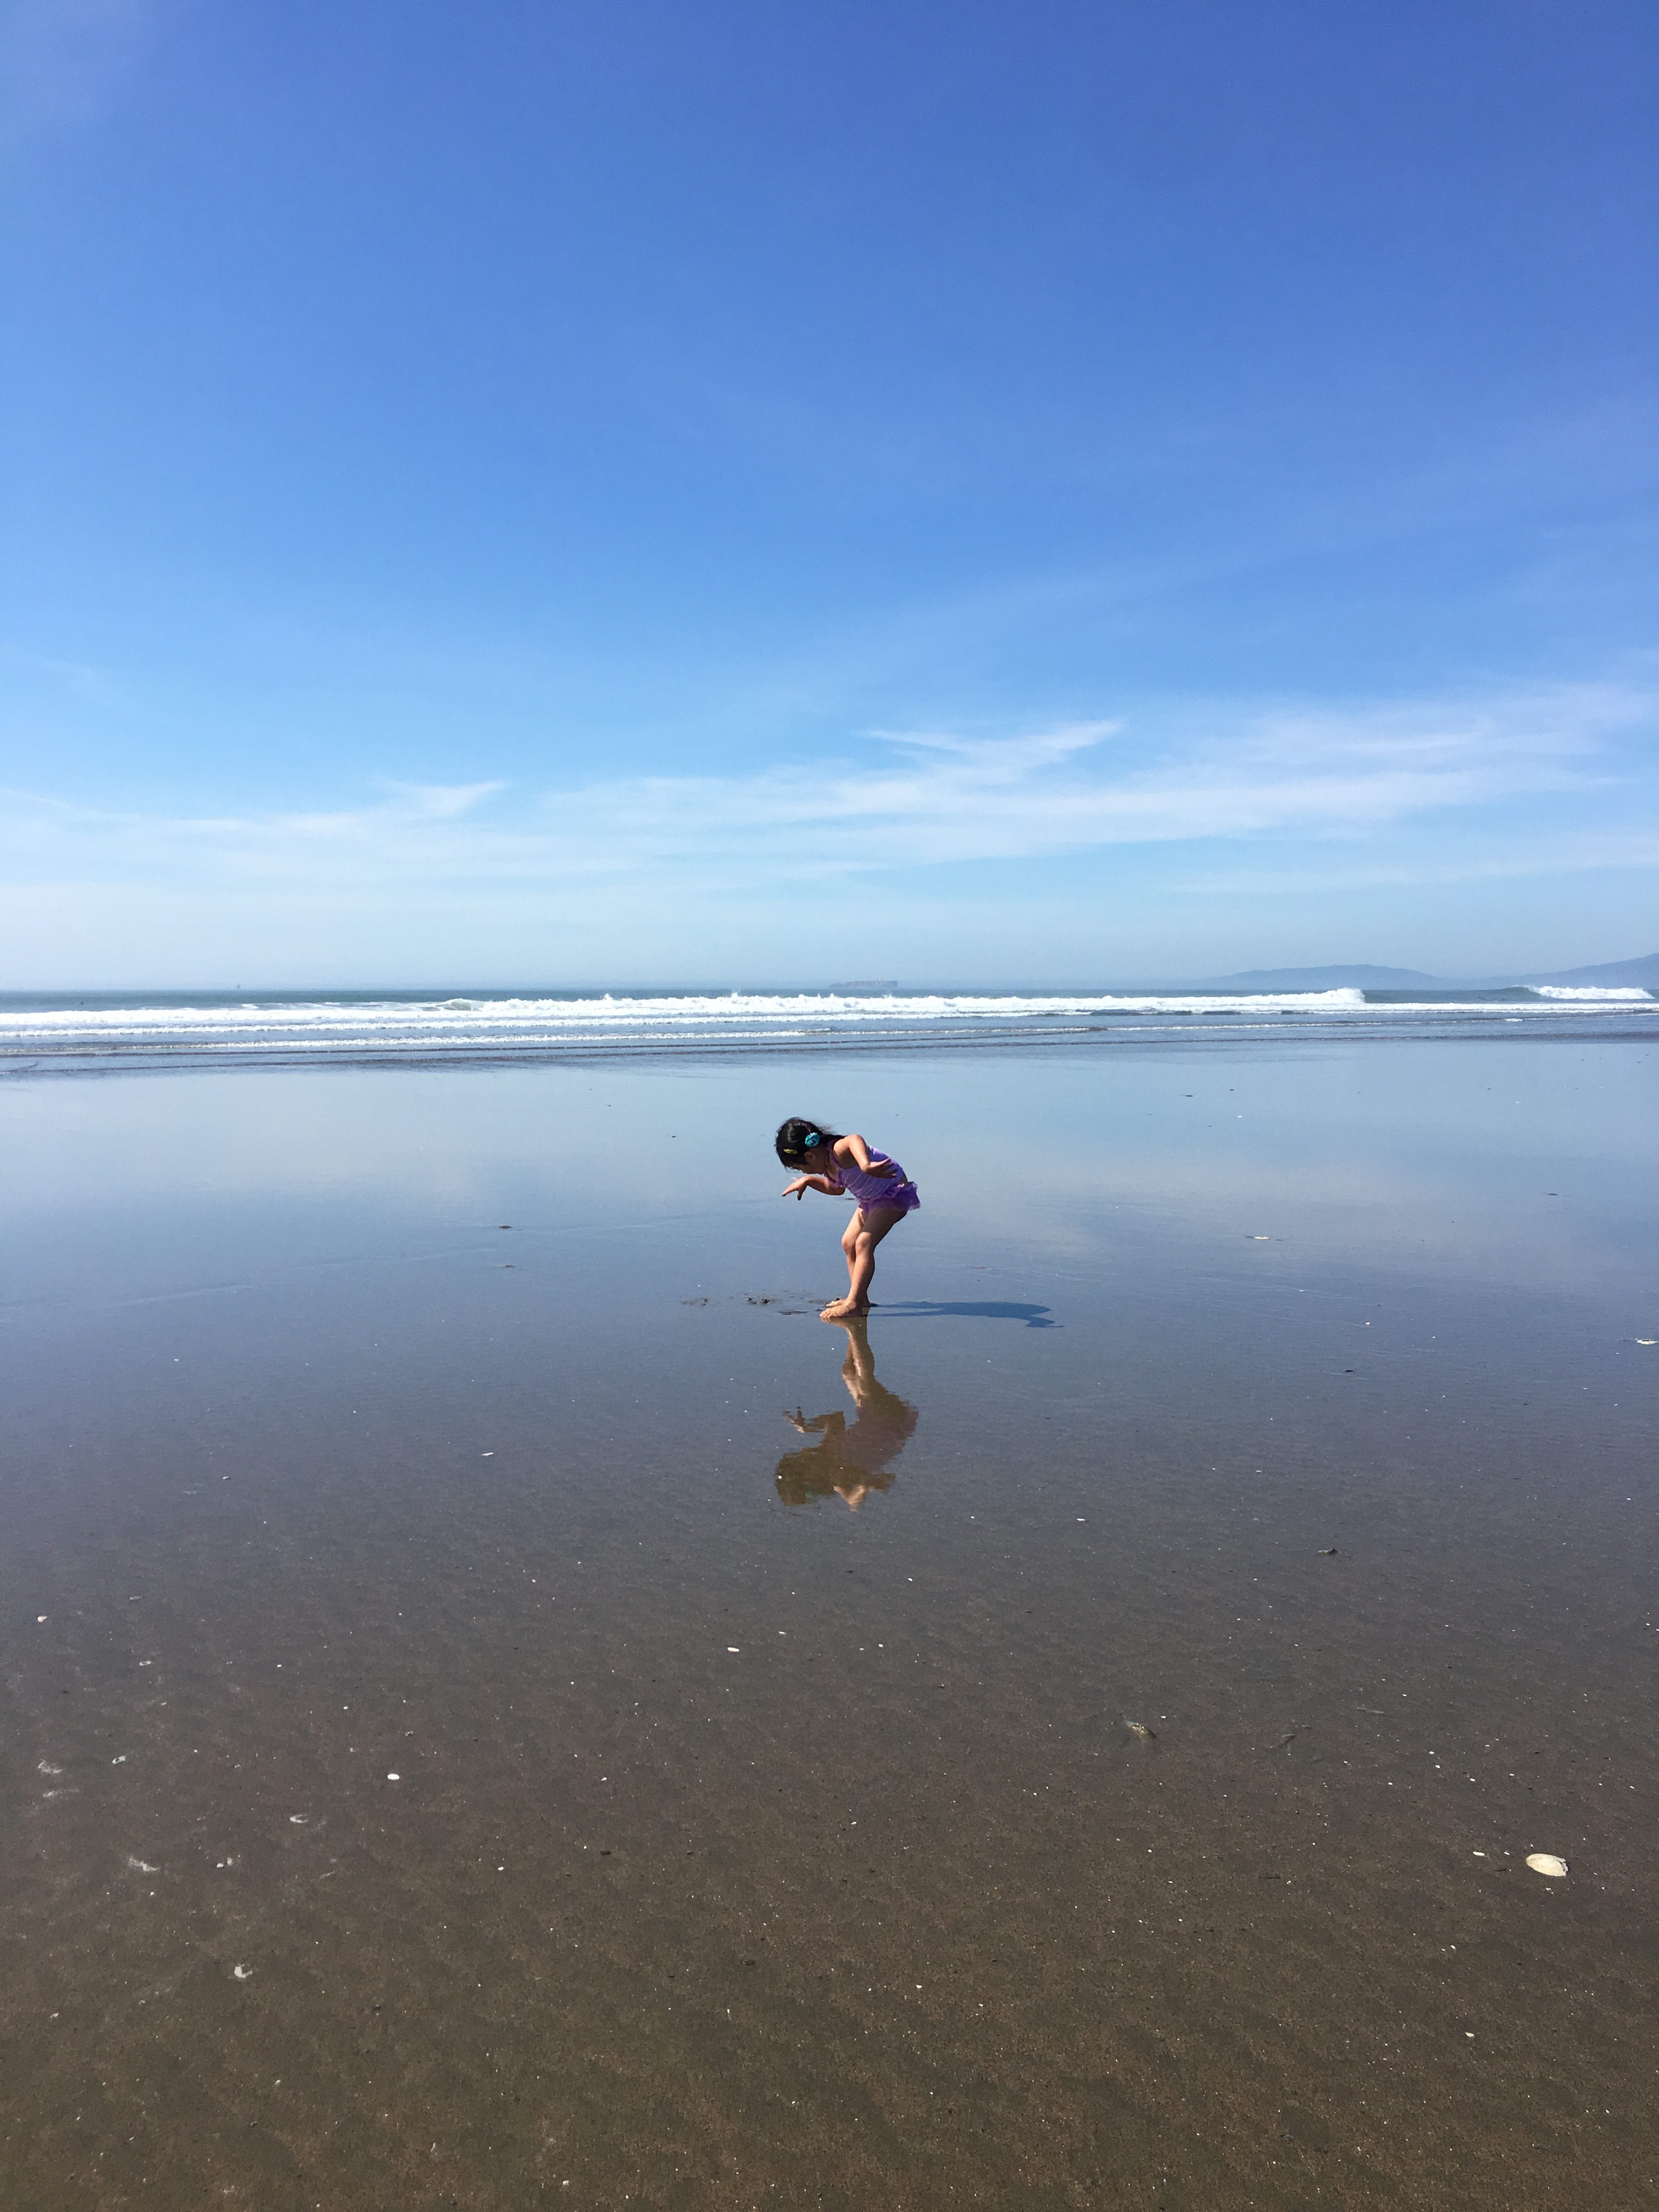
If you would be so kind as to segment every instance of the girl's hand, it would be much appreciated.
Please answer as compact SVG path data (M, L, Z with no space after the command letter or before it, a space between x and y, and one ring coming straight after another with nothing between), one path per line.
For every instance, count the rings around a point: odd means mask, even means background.
M784 1188L781 1194L786 1197L794 1195L799 1200L808 1184L808 1178L803 1176L797 1179Z

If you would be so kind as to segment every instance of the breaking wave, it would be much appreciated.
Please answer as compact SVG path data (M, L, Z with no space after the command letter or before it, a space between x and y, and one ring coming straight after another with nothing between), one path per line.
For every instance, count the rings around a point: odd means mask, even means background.
M1610 1020L1644 1021L1659 1013L1659 1001L1644 991L1542 986L1462 994L1362 992L1014 994L866 992L681 994L276 994L255 1000L233 994L14 994L0 998L0 1060L246 1062L250 1060L520 1059L621 1051L732 1050L848 1044L1026 1043L1152 1036L1167 1038L1291 1031L1415 1035L1498 1025L1559 1028L1569 1020L1602 1033Z

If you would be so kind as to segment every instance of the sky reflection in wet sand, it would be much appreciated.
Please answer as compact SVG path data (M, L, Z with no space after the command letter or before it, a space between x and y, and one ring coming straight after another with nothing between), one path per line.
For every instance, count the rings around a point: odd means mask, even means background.
M1625 2203L1654 2154L1647 1841L1657 1765L1646 1725L1656 1381L1650 1048L1474 1046L1126 1054L1105 1072L1043 1059L173 1079L9 1089L8 1447L1 1492L14 1904L3 1986L4 2158L21 2201L70 2206L166 2183L179 2200L527 2203ZM925 1207L884 1245L866 1343L816 1319L841 1270L833 1205L779 1206L766 1139L781 1113L811 1108L890 1146L919 1178Z

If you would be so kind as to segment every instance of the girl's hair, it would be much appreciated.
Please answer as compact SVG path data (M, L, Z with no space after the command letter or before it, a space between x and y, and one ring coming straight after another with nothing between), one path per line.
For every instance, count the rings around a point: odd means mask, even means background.
M805 1167L806 1152L821 1145L836 1143L840 1136L821 1122L793 1116L785 1121L777 1131L775 1146L778 1158L786 1167L799 1169Z

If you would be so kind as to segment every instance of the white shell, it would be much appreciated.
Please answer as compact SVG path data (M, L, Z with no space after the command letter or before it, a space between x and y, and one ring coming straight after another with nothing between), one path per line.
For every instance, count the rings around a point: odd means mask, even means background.
M1565 1877L1569 1871L1567 1863L1559 1856L1547 1853L1533 1853L1527 1856L1526 1863L1528 1868L1540 1875L1554 1878Z

